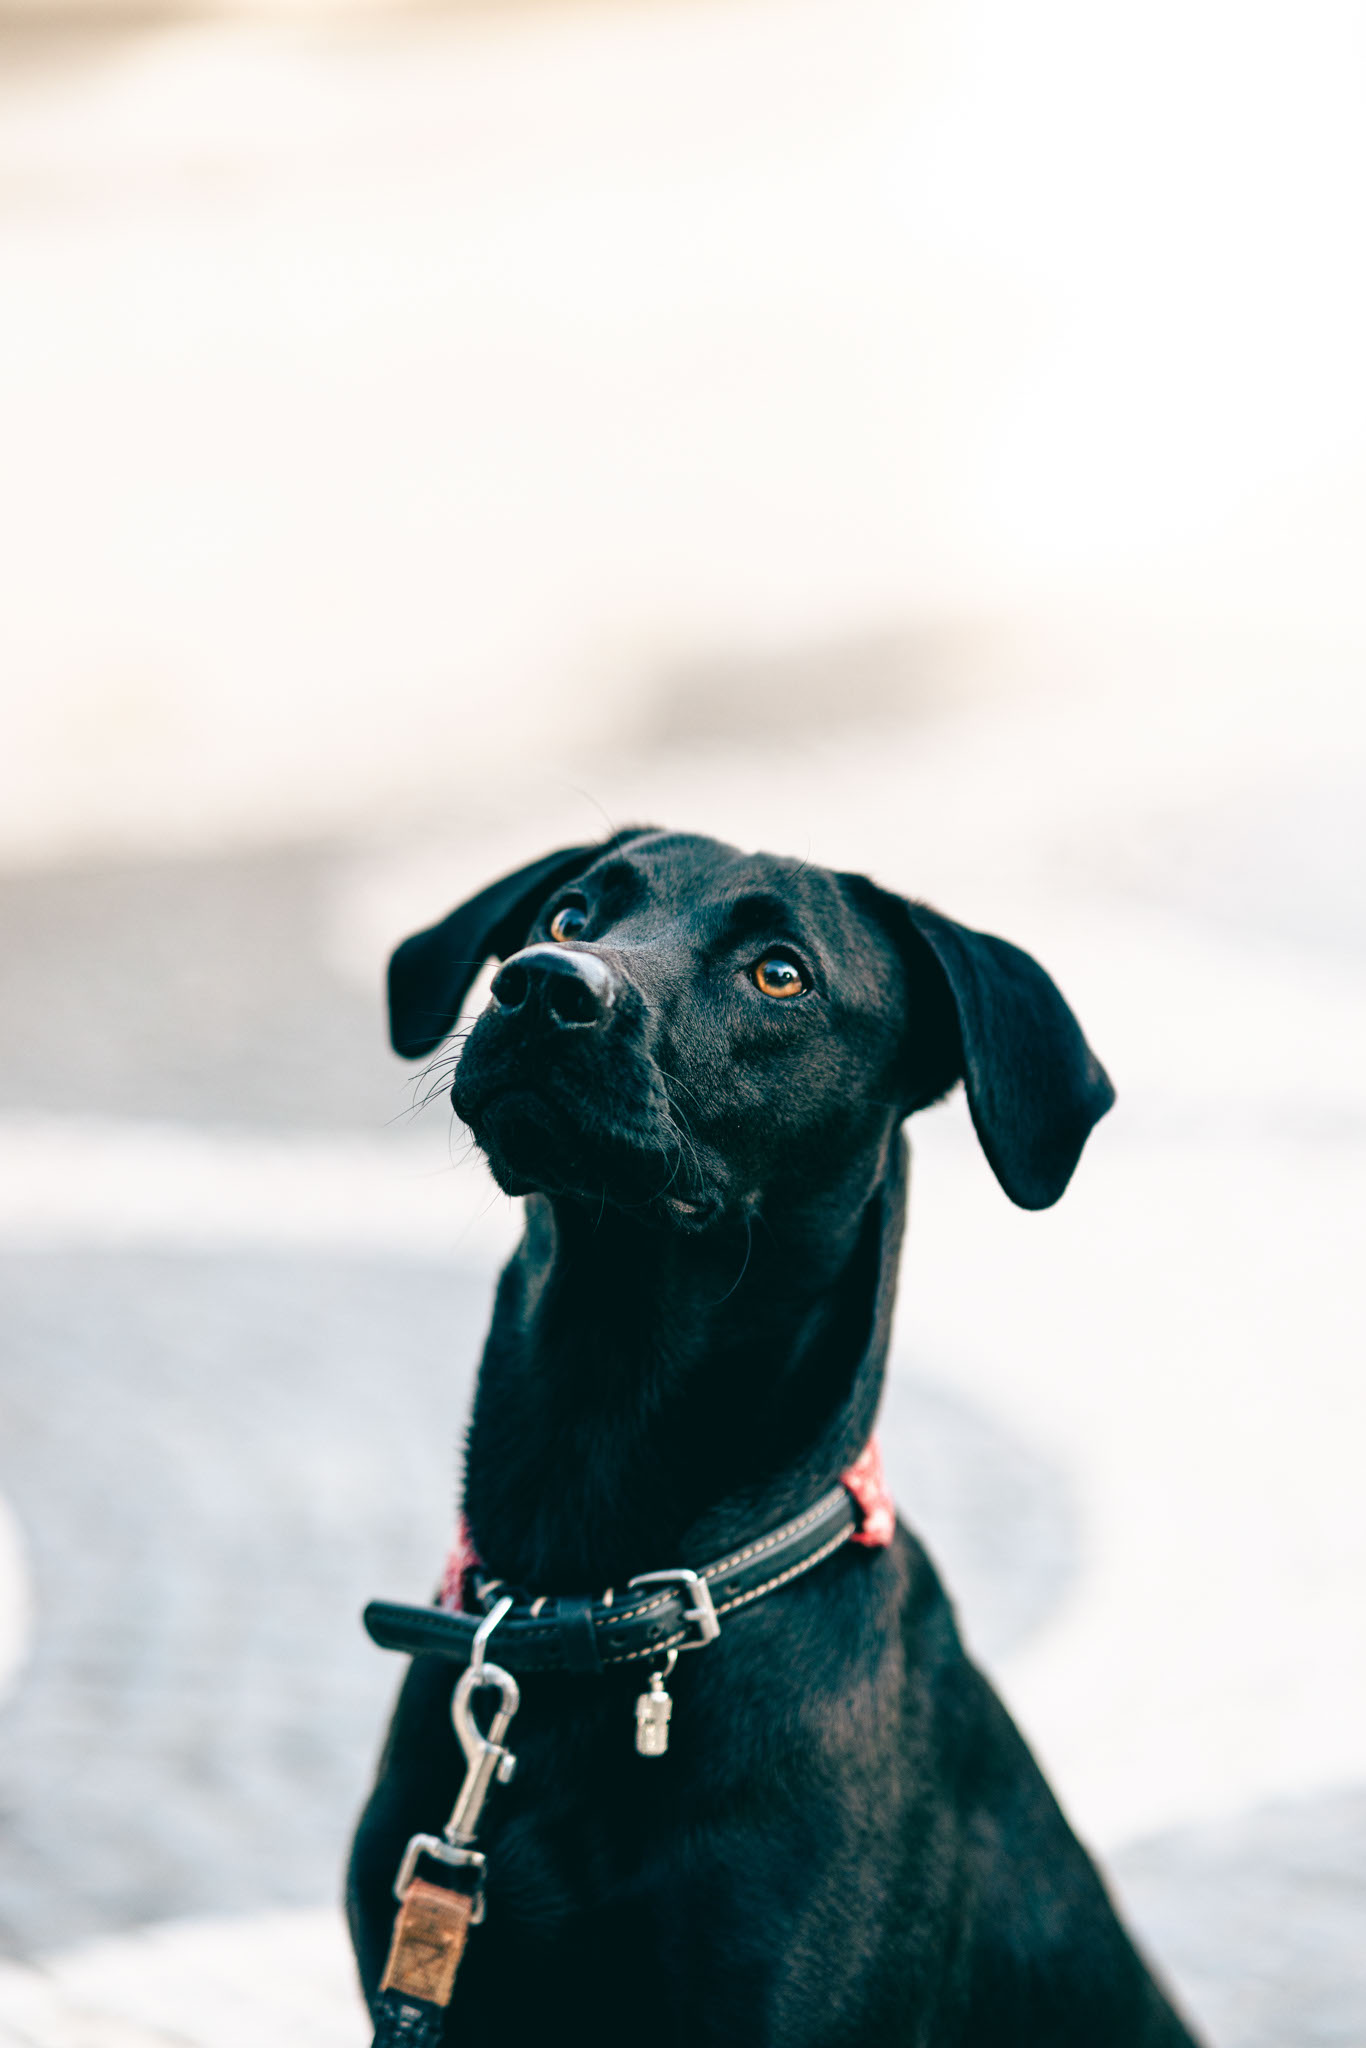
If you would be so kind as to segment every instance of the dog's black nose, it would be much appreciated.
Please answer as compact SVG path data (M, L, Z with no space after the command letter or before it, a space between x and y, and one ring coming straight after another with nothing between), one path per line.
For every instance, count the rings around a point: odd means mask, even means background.
M492 995L502 1011L527 1013L551 1028L591 1028L605 1022L616 995L616 978L609 966L594 953L563 944L530 946L507 960L492 981Z

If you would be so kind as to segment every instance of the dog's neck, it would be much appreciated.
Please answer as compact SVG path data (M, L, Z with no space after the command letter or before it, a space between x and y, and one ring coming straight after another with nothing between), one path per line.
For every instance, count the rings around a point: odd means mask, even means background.
M530 1197L524 1239L503 1274L479 1377L466 1461L465 1512L479 1556L500 1577L535 1592L597 1592L638 1572L713 1553L802 1509L858 1455L871 1431L883 1375L905 1200L905 1151L894 1139L881 1166L804 1208L738 1232L673 1233L652 1229L617 1210L598 1215L573 1203Z

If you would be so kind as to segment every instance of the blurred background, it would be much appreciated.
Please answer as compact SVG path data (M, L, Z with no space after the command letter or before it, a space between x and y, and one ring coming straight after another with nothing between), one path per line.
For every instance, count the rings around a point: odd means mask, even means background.
M461 1426L494 1275L518 1219L385 1047L379 987L391 944L508 866L640 818L870 871L1038 954L1075 1005L1120 1091L1061 1207L1027 1216L999 1195L958 1099L917 1121L914 1211L883 1432L898 1499L946 1569L965 1627L1145 1940L1215 2048L1366 2045L1366 1508L1359 1243L1366 1181L1366 13L1346 0L1037 0L486 0L486 4L153 6L0 0L0 1295L0 2042L43 2048L345 2048L366 2040L334 1901L396 1672L355 1621L371 1594L424 1599L445 1548Z

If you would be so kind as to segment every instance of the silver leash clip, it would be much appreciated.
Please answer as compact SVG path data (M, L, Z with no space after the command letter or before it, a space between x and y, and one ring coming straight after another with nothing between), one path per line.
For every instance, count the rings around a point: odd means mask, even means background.
M514 1774L516 1758L503 1742L521 1700L516 1678L484 1658L488 1638L513 1605L511 1596L503 1596L481 1623L473 1640L470 1662L455 1689L451 1709L454 1728L467 1760L466 1776L444 1833L453 1845L472 1843L487 1794L494 1780L506 1785ZM473 1712L473 1694L486 1688L497 1688L501 1698L486 1735L480 1728Z
M493 1782L509 1783L517 1761L503 1741L521 1702L515 1677L486 1659L486 1647L492 1632L514 1605L511 1596L501 1597L475 1631L469 1664L455 1688L451 1708L454 1729L467 1761L466 1773L442 1837L416 1834L407 1845L393 1890L401 1902L415 1874L418 1860L424 1854L450 1867L483 1868L484 1856L472 1847L482 1810ZM473 1696L483 1689L496 1689L501 1695L486 1735L475 1718ZM483 1919L482 1891L471 1915L472 1925Z

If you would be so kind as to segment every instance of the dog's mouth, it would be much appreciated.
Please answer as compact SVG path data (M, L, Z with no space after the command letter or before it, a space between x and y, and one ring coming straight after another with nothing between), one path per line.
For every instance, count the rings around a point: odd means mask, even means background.
M548 1092L519 1081L502 1086L460 1087L459 1076L452 1089L453 1104L486 1156L494 1178L506 1193L517 1195L539 1192L597 1206L604 1205L685 1231L702 1231L720 1213L721 1201L713 1190L700 1186L679 1140L653 1119L633 1120L627 1127L609 1126L576 1103L572 1111Z
M687 1231L699 1232L705 1230L721 1216L723 1204L719 1195L711 1194L686 1197L666 1193L656 1198L657 1211L677 1228Z
M616 1017L612 1031L537 1033L495 1010L481 1017L463 1048L451 1085L452 1106L480 1146L499 1185L510 1195L538 1192L631 1213L646 1221L687 1233L703 1230L722 1212L720 1163L701 1152L670 1102L664 1077L644 1044L641 1019Z

